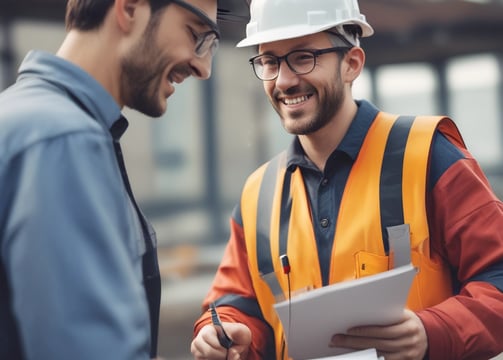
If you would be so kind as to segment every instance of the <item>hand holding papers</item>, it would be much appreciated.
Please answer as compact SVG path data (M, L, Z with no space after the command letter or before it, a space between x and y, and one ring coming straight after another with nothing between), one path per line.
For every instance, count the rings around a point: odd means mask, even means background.
M333 334L344 333L351 327L366 325L387 325L398 321L402 316L411 283L417 270L410 263L388 271L358 279L335 284L310 291L274 305L285 330L288 346L289 356L296 360L303 360L344 354L352 350L338 348L330 348L328 345ZM364 357L363 359L376 359L377 357L372 358Z

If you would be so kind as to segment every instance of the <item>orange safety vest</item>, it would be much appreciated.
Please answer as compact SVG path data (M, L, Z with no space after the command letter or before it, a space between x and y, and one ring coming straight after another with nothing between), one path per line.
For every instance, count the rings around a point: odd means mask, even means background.
M410 259L419 270L413 281L409 294L407 305L411 310L417 310L437 304L452 295L451 275L448 266L438 260L430 258L429 247L429 234L426 210L426 184L431 143L436 129L440 130L451 142L464 149L463 141L452 119L441 117L400 117L380 112L370 127L349 175L340 206L330 266L330 284L383 272L393 267L393 249L388 250L386 230L392 226L408 224L410 231ZM247 180L241 197L241 210L251 277L258 302L264 317L275 332L276 359L288 359L282 325L273 307L274 302L291 294L323 286L309 203L300 169L286 171L286 153L283 152L254 172ZM288 277L284 274L280 258L282 254L287 254L292 270Z

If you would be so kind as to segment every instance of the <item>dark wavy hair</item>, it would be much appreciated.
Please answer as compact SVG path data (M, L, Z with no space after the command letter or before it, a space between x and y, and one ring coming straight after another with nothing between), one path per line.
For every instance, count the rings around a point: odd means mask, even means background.
M98 28L102 25L107 13L114 3L115 0L68 0L67 4L65 21L67 30L73 29L77 29L82 31L91 30ZM171 0L149 0L151 8L152 14L153 15L159 10L170 4Z

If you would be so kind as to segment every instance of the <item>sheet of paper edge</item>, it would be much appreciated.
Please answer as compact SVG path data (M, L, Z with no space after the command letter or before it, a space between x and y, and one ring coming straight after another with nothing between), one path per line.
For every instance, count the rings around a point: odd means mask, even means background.
M274 307L283 325L288 343L289 356L296 360L324 357L347 353L349 349L335 348L328 347L332 335L343 332L352 327L362 325L384 325L393 323L399 320L403 312L412 280L417 270L411 264L407 264L384 272L358 279L342 282L310 291L299 295L291 299L291 303L287 300L277 303ZM291 305L291 322L289 327L289 309Z

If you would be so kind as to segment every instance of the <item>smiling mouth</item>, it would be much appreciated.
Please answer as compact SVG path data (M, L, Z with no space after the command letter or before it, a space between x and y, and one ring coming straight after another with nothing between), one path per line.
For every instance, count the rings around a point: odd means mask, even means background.
M303 95L305 96L300 96L292 98L287 98L279 99L283 104L288 105L295 105L299 104L308 100L312 95Z
M173 74L168 77L168 80L171 84L176 83L176 84L180 84L184 81L184 77L182 76L177 76L177 74Z
M181 67L175 67L168 75L168 81L173 84L181 84L187 78L191 76L191 73L187 68L179 66Z

